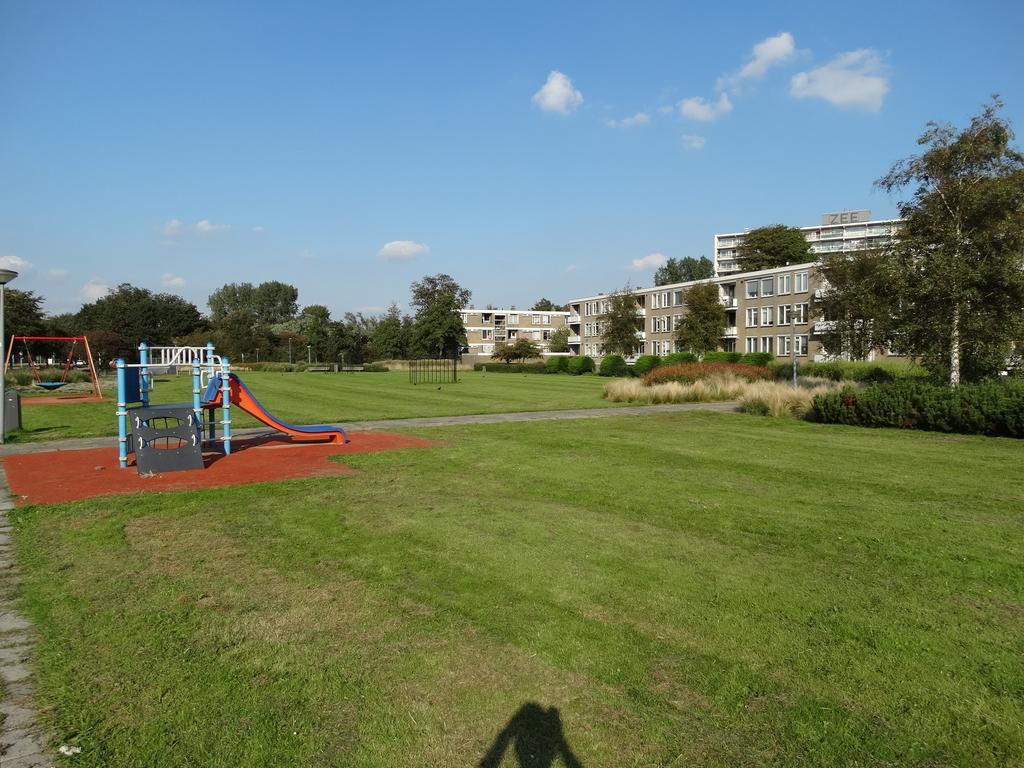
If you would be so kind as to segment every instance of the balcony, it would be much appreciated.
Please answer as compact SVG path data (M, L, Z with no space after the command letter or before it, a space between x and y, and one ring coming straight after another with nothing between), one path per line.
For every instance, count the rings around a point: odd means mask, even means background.
M646 333L643 331L637 331L636 334L636 338L639 340L645 340L646 338Z
M736 326L732 326L725 328L722 335L727 338L735 338L738 334Z
M738 305L738 301L736 297L724 296L719 299L723 307L730 308L736 308Z
M581 343L581 337L578 335L570 335L568 338L568 343L571 344L577 344L577 345Z
M645 317L646 315L646 309L641 307L636 309L636 313L638 317Z
M578 324L582 321L579 314L569 314L566 321L570 324Z
M813 333L818 334L824 332L830 331L835 329L836 325L836 321L818 321L813 324Z

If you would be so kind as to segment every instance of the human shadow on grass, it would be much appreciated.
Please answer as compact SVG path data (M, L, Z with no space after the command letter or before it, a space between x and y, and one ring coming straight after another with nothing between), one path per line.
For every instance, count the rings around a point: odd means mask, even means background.
M497 736L485 755L478 764L478 768L498 768L510 746L514 748L519 768L552 768L557 758L561 758L561 764L568 768L583 768L566 740L559 711L556 707L546 708L536 702L527 702L516 712Z

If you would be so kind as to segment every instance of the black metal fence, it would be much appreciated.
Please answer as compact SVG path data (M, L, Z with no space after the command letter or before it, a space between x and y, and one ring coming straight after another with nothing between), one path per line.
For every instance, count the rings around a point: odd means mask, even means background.
M458 358L444 359L424 359L408 361L409 367L409 378L410 384L432 384L457 383Z

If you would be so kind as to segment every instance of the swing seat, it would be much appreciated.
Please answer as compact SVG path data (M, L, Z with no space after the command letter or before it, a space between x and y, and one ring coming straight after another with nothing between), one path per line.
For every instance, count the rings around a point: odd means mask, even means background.
M55 381L41 381L36 383L36 385L45 390L49 391L53 391L61 388L66 385L67 382Z

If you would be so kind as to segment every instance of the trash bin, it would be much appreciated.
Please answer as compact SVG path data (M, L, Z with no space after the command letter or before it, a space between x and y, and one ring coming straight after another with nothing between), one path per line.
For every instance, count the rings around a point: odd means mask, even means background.
M6 432L11 432L21 428L21 402L20 393L16 390L6 390L4 397L4 426Z

